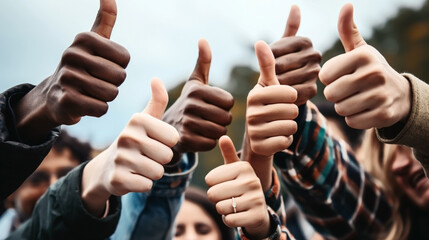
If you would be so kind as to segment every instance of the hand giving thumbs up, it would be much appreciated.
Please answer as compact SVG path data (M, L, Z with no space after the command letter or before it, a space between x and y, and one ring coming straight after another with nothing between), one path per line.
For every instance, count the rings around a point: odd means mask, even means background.
M340 55L331 59L325 63L319 74L320 81L327 86L324 91L325 96L327 100L335 103L335 108L338 114L346 117L347 124L351 127L361 129L365 129L374 127L378 128L387 127L407 118L410 110L410 89L409 82L401 75L392 68L378 51L371 46L366 44L359 32L353 20L353 5L347 3L341 10L338 22L338 32L346 53Z

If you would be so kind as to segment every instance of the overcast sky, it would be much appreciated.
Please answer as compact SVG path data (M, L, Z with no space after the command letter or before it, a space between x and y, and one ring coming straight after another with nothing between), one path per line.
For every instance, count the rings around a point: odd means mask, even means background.
M301 9L302 21L298 35L311 38L316 49L322 52L330 47L338 37L336 27L339 10L347 1L355 4L355 21L364 37L370 37L372 27L385 23L385 20L395 15L401 6L420 8L424 0L361 0L351 1L329 0L276 1L238 0L219 0L213 1L191 0L161 0L153 1L131 0L118 0L118 18L111 39L127 48L131 54L131 61L127 69L127 80L121 85L119 95L109 106L109 112L99 119L87 117L75 126L67 127L73 134L91 142L98 147L105 146L114 140L126 124L133 113L142 110L150 97L149 81L154 76L160 77L168 88L173 87L192 73L197 56L197 42L199 38L205 38L209 41L213 54L210 83L220 86L225 86L232 66L238 64L251 64L256 67L257 60L250 48L257 40L275 41L282 35L290 6L296 3ZM36 84L54 72L63 52L72 42L76 34L90 30L99 6L99 0L74 0L70 1L58 0L31 1L25 0L0 0L0 33L0 72L1 76L0 92L20 83L29 83Z

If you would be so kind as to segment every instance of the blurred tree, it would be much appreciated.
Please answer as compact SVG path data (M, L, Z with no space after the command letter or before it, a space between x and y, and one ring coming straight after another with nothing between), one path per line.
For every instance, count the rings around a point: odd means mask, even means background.
M400 72L410 72L429 83L429 40L429 2L426 2L424 6L419 10L415 10L404 8L399 10L398 15L389 20L382 26L375 27L372 38L365 40L370 44L380 51L386 58L393 68ZM235 103L231 111L234 119L228 129L228 134L234 142L237 149L241 149L242 139L244 131L246 107L246 102L248 93L258 81L259 73L255 71L249 66L244 66L238 65L233 67L228 81L229 85L223 88L234 96ZM217 147L209 152L199 153L199 164L193 176L192 185L196 185L204 189L207 189L204 179L206 174L212 169L224 163L219 148ZM323 54L323 63L335 56L344 53L344 49L339 40L337 40L332 47ZM169 91L170 101L170 105L179 97L185 81ZM312 100L315 102L325 101L323 94L323 85L318 81L318 95ZM253 45L249 45L252 51L253 51Z

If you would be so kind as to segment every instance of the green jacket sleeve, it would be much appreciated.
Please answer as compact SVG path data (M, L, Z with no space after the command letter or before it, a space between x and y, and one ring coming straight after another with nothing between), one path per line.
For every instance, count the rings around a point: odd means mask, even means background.
M413 148L416 157L422 164L427 172L429 173L429 109L429 85L410 74L403 74L404 77L407 78L410 83L412 95L411 110L408 120L404 123L398 123L390 127L377 129L377 135L380 141L391 144L402 144Z
M120 198L115 196L110 197L109 202L109 214L103 219L93 216L87 212L80 198L82 173L86 163L84 163L73 170L67 175L59 180L49 188L47 192L41 197L35 207L32 218L19 227L16 231L11 234L8 239L41 239L45 240L50 239L106 239L114 232L120 216Z

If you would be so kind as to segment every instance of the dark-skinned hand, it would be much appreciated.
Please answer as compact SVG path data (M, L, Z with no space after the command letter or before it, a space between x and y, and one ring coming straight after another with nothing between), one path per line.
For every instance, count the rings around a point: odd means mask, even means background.
M306 103L306 101L315 96L317 92L317 88L316 81L320 70L321 54L313 48L310 38L295 36L299 28L301 19L300 10L298 6L294 5L291 8L284 33L281 39L271 44L271 49L275 57L276 65L276 75L281 85L288 85L296 89L298 93L298 98L295 104L299 106Z
M129 62L130 56L127 50L123 47L109 39L116 20L117 8L115 0L100 0L100 8L91 31L78 34L70 47L66 49L54 74L43 81L22 98L14 107L18 132L23 140L29 142L36 142L47 136L52 129L63 124L68 125L76 124L85 115L99 117L105 114L109 108L107 103L115 99L118 93L118 87L122 84L126 77L125 69Z
M208 81L211 59L211 51L208 42L202 38L198 43L199 51L199 56L194 70L189 79L184 86L180 96L172 106L164 113L163 120L176 128L179 133L180 138L178 143L173 148L174 156L171 164L177 163L180 159L183 153L206 151L213 149L216 145L217 141L221 136L226 134L226 126L231 123L232 117L229 111L232 107L234 102L232 95L226 91L217 87L209 86Z

